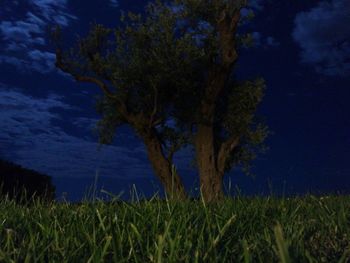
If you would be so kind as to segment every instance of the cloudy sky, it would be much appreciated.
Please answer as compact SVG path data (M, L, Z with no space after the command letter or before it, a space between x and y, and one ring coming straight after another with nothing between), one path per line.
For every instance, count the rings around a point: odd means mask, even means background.
M117 25L121 10L142 11L146 1L138 0L93 0L81 2L77 0L3 0L0 11L0 157L52 176L59 196L65 191L72 199L80 198L93 177L99 173L100 185L113 192L126 191L131 183L139 189L152 194L152 184L159 185L152 173L144 147L129 128L125 127L118 131L115 142L109 146L99 147L94 127L99 118L95 111L95 97L101 95L100 90L92 86L76 83L56 69L54 65L55 58L53 46L48 37L48 26L55 24L61 25L65 36L73 38L87 33L91 22L98 22L112 27ZM268 140L270 151L255 162L256 179L248 178L234 171L226 176L245 193L251 194L271 192L304 193L308 191L317 192L350 192L350 103L350 28L350 4L349 0L299 1L254 0L249 6L255 11L256 19L245 28L252 32L256 43L254 48L241 51L238 70L241 77L263 76L267 83L267 94L259 110L265 117L274 134ZM177 154L175 160L188 188L196 184L196 173L189 165L192 149L184 149Z

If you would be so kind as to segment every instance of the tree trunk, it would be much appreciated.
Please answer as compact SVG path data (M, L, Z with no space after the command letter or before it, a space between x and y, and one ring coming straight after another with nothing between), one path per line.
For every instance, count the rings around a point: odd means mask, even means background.
M235 33L240 17L240 11L238 8L233 15L230 15L227 9L223 9L217 24L221 54L220 53L221 62L219 65L215 63L209 69L207 82L203 98L201 102L200 111L202 119L195 136L195 141L196 155L200 179L201 190L205 201L210 202L215 202L223 197L223 184L224 168L226 157L226 152L222 151L221 157L214 147L214 119L216 106L221 93L224 89L238 55L235 48Z
M154 132L151 132L142 136L142 137L146 146L148 157L152 165L154 171L156 175L161 182L169 199L176 200L185 200L187 197L186 191L180 177L177 173L173 174L172 171L172 164L164 155L161 143Z
M203 198L205 202L215 202L219 200L223 197L223 174L218 171L216 163L216 157L214 147L213 134L213 130L211 126L199 125L198 130L196 134L196 143L195 141L196 155L198 168L200 180L200 187Z

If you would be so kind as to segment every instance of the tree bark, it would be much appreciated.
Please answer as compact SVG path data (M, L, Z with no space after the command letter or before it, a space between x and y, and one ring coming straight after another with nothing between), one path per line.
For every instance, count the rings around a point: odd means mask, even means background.
M224 174L218 165L218 154L215 149L214 142L215 138L214 131L214 117L216 108L217 100L223 90L227 77L228 79L229 70L224 67L217 66L212 68L209 72L207 85L205 93L201 103L201 115L202 119L198 125L198 129L195 135L195 139L196 155L199 174L201 191L205 202L217 202L224 196L223 189L223 178Z
M200 180L200 185L201 193L205 202L215 202L223 197L223 191L222 187L223 179L223 174L218 171L216 163L216 156L214 147L213 136L213 130L212 126L203 125L199 125L198 128L195 139L196 156Z
M240 10L237 10L231 17L228 13L228 10L223 10L221 16L217 22L217 28L219 35L218 40L220 45L221 55L221 64L215 64L209 69L207 82L205 90L204 96L201 102L201 108L200 110L202 119L198 125L198 129L195 135L195 141L196 155L199 174L201 191L205 202L215 202L220 200L224 196L223 189L223 184L224 170L227 157L236 145L236 140L226 142L216 151L214 143L215 138L214 131L214 117L218 99L224 88L233 66L237 59L238 55L235 48L235 34L240 16Z
M166 192L169 199L176 200L183 200L187 199L187 196L185 188L180 177L177 173L173 174L172 171L172 164L165 156L163 152L162 146L155 132L151 130L151 131L146 134L141 135L142 138L146 146L148 157L154 170L155 174L161 182Z

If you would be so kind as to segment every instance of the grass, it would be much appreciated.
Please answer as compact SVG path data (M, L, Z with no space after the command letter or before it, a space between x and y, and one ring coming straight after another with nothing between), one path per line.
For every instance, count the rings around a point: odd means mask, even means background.
M19 205L7 199L0 201L0 262L158 262L284 262L350 262L350 196L327 196L323 197L305 196L306 197L284 198L262 197L248 198L240 197L228 198L216 205L209 205L200 201L172 202L155 197L149 201L135 201L131 203L122 202L115 198L108 202L99 200L92 202L85 201L79 204L61 203L42 203L36 200L33 204Z

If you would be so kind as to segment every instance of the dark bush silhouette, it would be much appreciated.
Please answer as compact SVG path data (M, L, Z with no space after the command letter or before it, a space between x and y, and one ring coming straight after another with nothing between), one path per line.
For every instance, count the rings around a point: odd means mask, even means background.
M48 176L29 169L24 168L20 166L4 160L0 160L0 197L8 196L11 199L26 201L32 198L32 197L47 201L52 201L55 197L55 188L52 184L51 177Z

